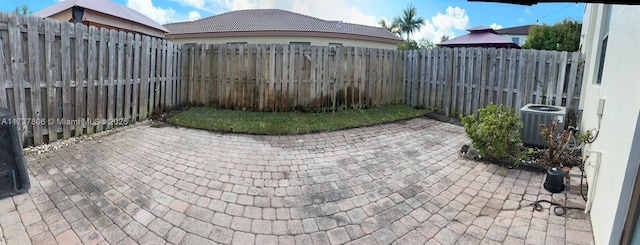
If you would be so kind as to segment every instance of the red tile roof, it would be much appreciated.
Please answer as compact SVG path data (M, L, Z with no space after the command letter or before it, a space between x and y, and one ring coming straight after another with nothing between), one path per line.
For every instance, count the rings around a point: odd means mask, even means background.
M257 35L281 35L288 32L297 34L306 33L316 36L320 34L323 36L342 36L346 35L364 38L368 37L391 43L401 43L402 39L383 28L370 26L347 23L343 23L340 21L330 21L279 9L254 9L252 10L244 10L234 11L193 21L168 24L164 25L170 32L170 36L216 36L237 35L241 33L247 34L252 32Z

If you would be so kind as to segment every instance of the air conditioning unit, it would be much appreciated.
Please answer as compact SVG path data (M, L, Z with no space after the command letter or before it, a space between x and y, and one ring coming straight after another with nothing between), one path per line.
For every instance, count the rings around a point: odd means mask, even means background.
M521 121L523 124L523 128L521 128L520 133L522 141L525 145L534 146L541 146L543 147L547 145L545 139L540 134L540 125L545 125L550 123L554 120L558 122L558 130L564 129L564 124L566 116L566 109L565 107L536 104L528 104L519 110Z

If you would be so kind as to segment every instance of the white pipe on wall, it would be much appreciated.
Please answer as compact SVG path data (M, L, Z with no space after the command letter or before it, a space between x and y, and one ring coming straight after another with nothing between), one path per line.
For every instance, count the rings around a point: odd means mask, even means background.
M587 157L588 155L587 163L585 166L585 171L587 174L587 183L589 184L588 189L587 200L585 209L585 213L588 214L590 211L592 205L598 178L599 172L599 167L601 160L601 152L597 151L587 151ZM589 171L586 171L587 166L593 168L592 175L593 173L593 179L592 183L589 183Z

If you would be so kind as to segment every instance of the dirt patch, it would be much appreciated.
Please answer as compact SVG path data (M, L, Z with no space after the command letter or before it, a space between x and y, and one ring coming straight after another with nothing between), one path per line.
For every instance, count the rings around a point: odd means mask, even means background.
M424 115L428 118L442 122L443 122L459 126L462 126L462 123L459 119L450 117L447 116L439 113L434 112L428 113L430 114Z

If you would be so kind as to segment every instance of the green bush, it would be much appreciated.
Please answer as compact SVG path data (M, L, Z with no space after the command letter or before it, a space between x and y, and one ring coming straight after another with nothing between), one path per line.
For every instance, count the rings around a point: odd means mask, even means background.
M467 116L461 116L467 135L471 140L474 148L480 150L480 156L502 160L517 160L521 155L521 142L519 130L522 126L518 113L510 109L500 105L490 104L489 106L478 110L479 120L476 120L475 116L471 115Z

